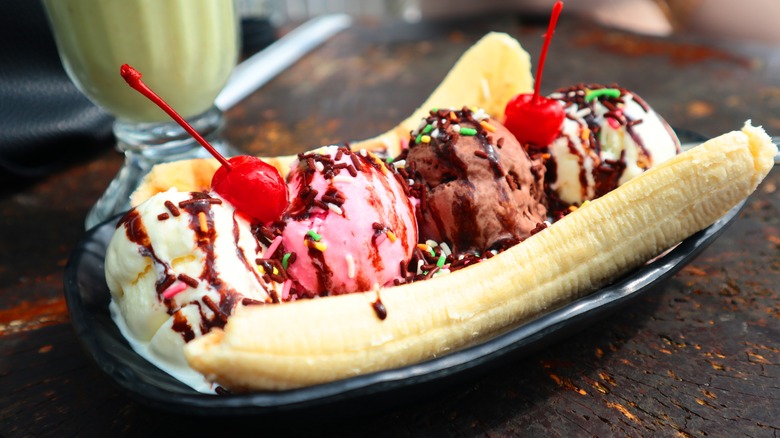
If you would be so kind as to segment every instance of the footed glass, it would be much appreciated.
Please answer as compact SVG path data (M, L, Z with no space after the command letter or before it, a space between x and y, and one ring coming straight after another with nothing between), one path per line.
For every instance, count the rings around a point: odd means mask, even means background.
M238 58L238 17L234 0L44 0L60 57L68 75L86 96L116 117L114 129L118 149L125 154L125 162L117 175L88 214L85 223L88 229L111 216L129 208L129 197L153 165L176 160L210 156L192 137L154 104L128 86L120 75L120 65L129 64L142 73L144 82L164 99L225 156L233 156L237 152L220 137L223 115L213 103L226 82Z

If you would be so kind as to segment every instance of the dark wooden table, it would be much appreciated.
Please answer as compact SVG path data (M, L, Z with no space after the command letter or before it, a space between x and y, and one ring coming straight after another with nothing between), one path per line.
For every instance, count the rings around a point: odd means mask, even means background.
M780 206L777 194L780 172L776 168L750 199L739 218L714 244L674 277L619 312L546 349L428 397L409 399L391 409L355 417L348 415L314 422L294 421L196 419L155 411L128 398L90 361L75 336L63 296L63 271L71 251L84 234L83 217L122 163L117 153L107 147L102 155L86 158L45 179L11 183L0 194L0 436L210 435L246 426L254 435L293 434L464 436L776 436L780 434ZM450 22L401 25L362 23L334 38L227 114L226 136L235 144L255 154L293 153L318 145L370 137L393 126L420 104L464 50L489 30L505 31L518 38L534 58L538 55L546 18L531 20L505 15ZM645 97L671 124L710 136L738 128L747 118L775 133L780 132L780 50L766 46L697 40L680 36L669 39L648 38L600 28L565 15L556 34L544 81L544 91L579 82L619 83Z

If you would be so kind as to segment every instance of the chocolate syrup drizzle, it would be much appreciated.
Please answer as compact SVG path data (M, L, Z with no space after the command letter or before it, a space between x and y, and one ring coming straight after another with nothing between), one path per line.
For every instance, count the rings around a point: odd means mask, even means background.
M175 300L163 298L162 293L177 280L182 281L192 288L197 287L199 282L205 282L218 292L220 298L216 302L206 295L185 305L193 304L198 307L201 318L200 329L201 333L206 333L215 328L222 328L238 303L243 298L242 294L230 287L220 276L215 266L216 255L215 250L215 242L217 235L212 212L213 205L221 204L221 200L200 192L192 192L189 199L179 202L178 207L168 200L164 205L172 216L188 215L188 225L195 235L195 243L205 256L202 272L195 278L182 274L176 274L171 265L157 256L150 239L143 219L137 209L130 210L119 222L116 228L123 227L128 240L138 245L140 254L151 258L154 263L162 267L161 273L156 282L156 290L159 300L166 305L168 314L173 316L173 330L178 331L187 343L195 337L195 331L181 311L182 306L178 305ZM238 246L240 234L234 211L232 236L236 245L238 258L248 271L253 273L259 284L264 284L256 270L252 266ZM158 216L157 220L166 220L167 218ZM202 226L201 218L205 219Z

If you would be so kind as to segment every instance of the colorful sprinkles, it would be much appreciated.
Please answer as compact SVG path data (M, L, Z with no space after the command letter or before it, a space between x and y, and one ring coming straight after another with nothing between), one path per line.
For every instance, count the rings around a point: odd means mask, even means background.
M376 171L393 174L407 195L420 198L421 182L415 179L415 167L413 162L407 163L405 154L396 157L382 158L366 150L354 152L347 147L339 147L335 153L312 152L298 155L301 172L293 175L300 178L304 187L292 201L288 211L291 218L307 218L311 215L332 214L345 215L344 204L346 200L339 190L340 184L351 183L359 173ZM472 137L477 136L483 149L474 154L494 164L503 144L503 137L489 135L497 131L497 126L491 123L489 117L482 109L464 107L460 109L431 109L430 115L410 135L409 148L417 144L432 143L436 147L443 147L459 135ZM411 260L402 262L400 268L401 276L394 284L402 284L431 278L464 268L491 257L509 247L491 248L481 253L462 253L454 254L447 243L429 240L415 246ZM276 282L281 293L281 301L304 296L298 284L287 276L287 270L295 261L296 253L285 251L278 229L274 227L269 228L269 233L263 235L265 249L262 259L255 260L263 275ZM325 252L328 248L326 239L314 229L309 229L303 236L305 246L311 250ZM374 223L374 244L397 242L398 236L386 224ZM344 260L347 276L353 280L358 274L356 260L352 254L345 254ZM329 180L328 189L315 190L306 182L316 173ZM501 167L493 168L501 177L508 176ZM167 291L182 287L177 283L168 287ZM547 226L541 223L539 231ZM169 207L170 214L175 215Z

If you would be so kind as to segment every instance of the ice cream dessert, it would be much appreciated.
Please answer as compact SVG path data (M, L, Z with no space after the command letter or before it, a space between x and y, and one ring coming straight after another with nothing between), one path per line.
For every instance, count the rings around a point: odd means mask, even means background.
M552 210L557 211L572 205L576 206L603 195L648 169L680 153L680 144L675 134L668 124L636 94L621 87L590 84L581 84L555 91L548 97L562 104L565 115L560 131L556 138L548 144L525 144L531 155L542 157L547 170L546 182Z
M147 359L175 375L183 375L194 386L207 385L202 376L192 376L183 355L183 348L185 343L214 329L224 327L228 318L237 307L253 304L278 302L281 284L274 282L255 261L267 250L255 239L250 223L230 204L212 193L182 192L172 189L156 195L128 213L120 220L108 246L105 263L106 280L112 297L112 315L128 339L146 354Z
M541 183L545 171L503 132L500 124L478 110L434 110L413 134L408 151L388 166L373 155L332 146L299 155L288 180L293 201L279 220L269 224L255 218L252 223L219 195L168 191L144 203L121 220L105 261L115 318L131 343L138 339L154 363L170 372L174 365L203 380L207 377L233 391L290 389L406 365L441 355L511 326L602 285L715 220L760 182L749 147L759 141L753 129L716 142L708 153L706 185L697 184L699 157L689 155L648 173L578 211L539 233L545 216ZM453 205L476 194L483 183L496 199L484 201L488 209L471 217L454 208L433 254L422 253L433 236L423 235L415 248L414 206L405 192L420 200L419 217L434 204L432 180L441 185L456 181L462 171L462 184L473 189L465 196L448 198ZM518 246L510 243L524 238L503 227L491 235L459 238L458 227L501 217L499 206L510 193L528 187L528 195L516 214L537 211L536 226L520 233L536 234ZM715 170L714 166L734 166L741 190L736 196L721 187L728 172ZM455 272L424 282L439 273L466 266L462 260L482 261L467 272ZM646 193L659 190L665 199L659 207L649 203ZM232 273L220 265L224 254L234 269ZM724 163L722 149L739 158ZM391 252L385 243L396 243L403 251ZM470 252L483 252L479 257L460 259ZM513 146L523 153L501 154ZM373 263L374 256L384 262L380 270ZM177 372L171 374L201 390ZM321 295L338 295L320 299L302 299ZM550 261L538 270L537 260ZM443 250L447 241L456 249ZM371 307L380 302L383 312ZM411 263L403 267L411 251Z
M291 291L283 294L293 298L337 294L369 290L378 286L385 286L402 277L402 266L408 262L417 242L417 225L413 205L407 194L408 186L397 172L371 153L350 151L347 147L328 146L299 156L287 178L292 202L282 217L280 228L287 272L292 281Z
M263 182L248 190L241 160L224 160L210 184L221 195L168 192L141 205L120 221L106 260L106 272L118 324L128 321L124 332L147 342L159 357L186 355L187 364L232 391L291 389L407 365L443 355L518 324L611 281L713 221L752 191L767 171L753 157L761 140L755 128L714 142L699 155L682 156L654 169L538 233L546 217L542 179L558 182L561 170L548 147L560 137L571 143L564 125L564 105L552 98L553 105L538 104L538 87L521 121L543 122L550 141L517 141L496 121L477 109L433 110L413 133L407 151L387 166L371 154L331 146L299 155L287 181L293 198L285 211L267 211L269 184ZM601 110L574 111L584 122L574 131L589 138L607 130L611 118L626 118L625 128L596 143L598 149L576 152L583 163L606 150L613 161L627 158L627 149L610 146L621 136L631 136L636 124L630 110L613 111L605 101L611 90L586 95L585 104L604 105L603 120L592 127L587 122ZM423 282L439 273L473 265L470 261L483 261L475 267ZM589 184L582 171L595 165L571 167L584 186ZM419 244L413 200L418 200ZM242 217L256 206L251 225ZM546 172L539 159L546 159L554 173ZM286 202L286 187L273 197ZM234 265L230 274L222 261ZM521 145L529 146L533 160ZM534 233L520 245L511 245Z
M421 201L418 213L421 239L448 243L454 253L482 253L491 249L501 249L518 242L532 233L546 218L543 184L544 168L539 160L531 160L524 149L504 126L481 110L473 110L465 107L459 110L434 109L411 134L409 149L400 158L406 161L406 171L414 181L411 192Z

